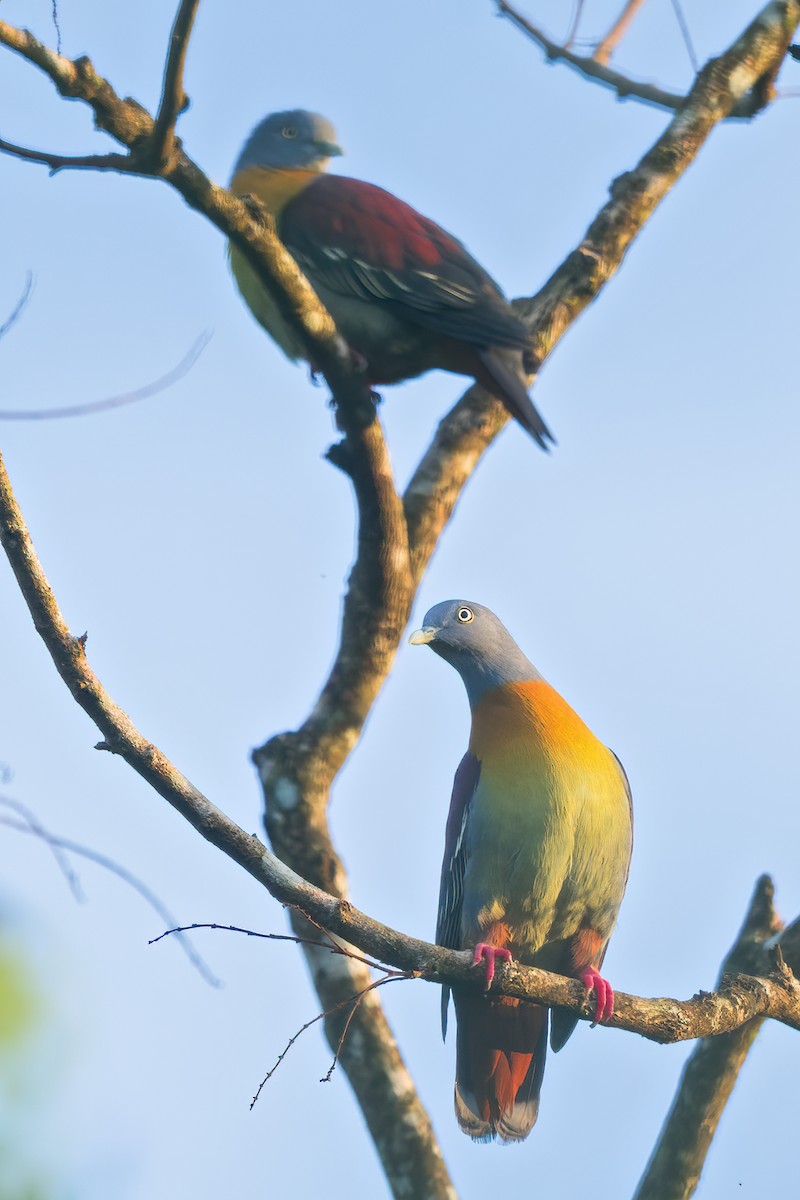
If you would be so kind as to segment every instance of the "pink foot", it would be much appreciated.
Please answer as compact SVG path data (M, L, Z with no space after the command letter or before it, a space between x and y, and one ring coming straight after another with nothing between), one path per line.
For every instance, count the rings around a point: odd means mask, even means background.
M610 1018L614 1011L614 992L611 986L599 973L595 968L590 967L579 973L580 980L589 991L594 990L596 1001L595 1016L592 1027Z
M485 986L487 991L491 986L495 972L495 964L496 958L509 963L512 959L511 951L506 948L484 943L478 943L475 948L473 960L473 965L477 965L482 962L485 964L486 979Z

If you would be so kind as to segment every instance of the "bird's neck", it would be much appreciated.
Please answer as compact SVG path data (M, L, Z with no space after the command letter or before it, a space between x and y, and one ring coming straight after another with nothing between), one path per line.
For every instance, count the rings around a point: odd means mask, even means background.
M517 646L512 644L487 653L485 649L479 656L461 652L449 659L461 676L467 691L470 705L474 706L486 692L505 684L533 681L542 681L543 677ZM443 657L448 658L444 646L439 652Z
M231 182L231 190L240 195L250 194L255 196L264 204L276 220L288 203L319 178L321 171L306 168L276 169L255 166L242 168L235 173Z

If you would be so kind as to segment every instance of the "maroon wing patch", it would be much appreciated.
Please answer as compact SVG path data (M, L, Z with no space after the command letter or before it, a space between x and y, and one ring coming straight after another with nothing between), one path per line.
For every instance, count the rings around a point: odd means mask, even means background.
M339 294L385 303L397 314L415 323L481 345L527 347L529 339L524 326L511 311L497 285L458 240L404 202L374 185L338 176L322 175L287 204L279 220L278 233L313 284L315 279Z

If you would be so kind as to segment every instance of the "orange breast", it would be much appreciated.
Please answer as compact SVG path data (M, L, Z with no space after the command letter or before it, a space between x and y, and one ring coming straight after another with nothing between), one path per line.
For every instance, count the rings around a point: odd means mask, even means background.
M595 745L603 755L607 753L578 715L549 684L543 681L529 681L504 685L486 692L474 708L470 750L486 765L501 756L505 761L519 753L528 756L536 745L549 756L558 757L562 753L586 752Z

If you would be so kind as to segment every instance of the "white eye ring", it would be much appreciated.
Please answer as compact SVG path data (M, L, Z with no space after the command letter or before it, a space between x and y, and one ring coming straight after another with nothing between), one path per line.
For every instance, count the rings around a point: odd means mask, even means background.
M472 610L465 606L463 606L457 610L457 620L461 623L465 624L471 622L474 618L474 614Z
M296 128L292 126L288 126L283 128L281 132L283 137L289 139L295 139L298 132Z

